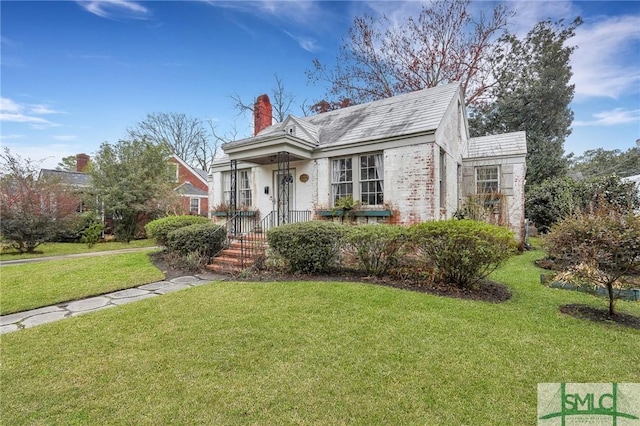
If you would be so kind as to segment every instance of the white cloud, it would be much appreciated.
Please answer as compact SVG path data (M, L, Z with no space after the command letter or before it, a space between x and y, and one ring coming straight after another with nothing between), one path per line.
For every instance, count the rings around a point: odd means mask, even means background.
M608 18L591 24L585 24L576 31L576 36L572 41L579 46L573 54L571 62L574 74L572 80L576 87L576 98L585 97L606 97L617 98L626 92L638 93L640 78L640 73L638 69L638 47L640 43L640 15L629 15Z
M29 105L29 109L32 114L40 115L53 114L60 114L65 112L52 109L47 105L43 104L35 104L33 105Z
M32 125L32 127L38 128L55 127L61 125L38 116L47 114L60 113L60 111L56 111L43 104L28 104L22 105L9 98L2 97L0 100L0 121L8 122L25 123Z
M88 1L80 0L76 2L87 11L103 18L110 19L114 19L123 18L145 20L150 18L151 14L150 10L143 6L135 2L126 0L102 0Z
M297 42L301 48L309 52L315 52L318 48L316 40L308 37L302 36L298 36L291 33L289 31L283 30L285 34L286 34L291 38Z
M605 111L593 114L592 117L595 119L588 121L583 121L577 120L573 122L573 126L613 126L623 124L640 122L640 109L630 110L622 108L616 108L610 111Z
M8 135L0 135L0 140L2 141L20 139L24 139L25 137L25 135L19 134L10 134Z

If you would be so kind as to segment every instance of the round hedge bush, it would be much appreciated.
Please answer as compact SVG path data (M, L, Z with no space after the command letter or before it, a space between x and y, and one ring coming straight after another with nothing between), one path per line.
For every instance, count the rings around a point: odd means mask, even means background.
M267 237L270 248L287 262L292 272L312 273L329 271L335 264L340 250L345 229L343 225L330 222L318 221L307 222L282 225L267 231Z
M184 227L174 230L167 235L166 246L169 251L186 256L192 253L198 253L204 256L212 257L222 249L226 236L226 229L222 226L209 223L204 224L197 224Z
M477 221L451 219L453 220L427 222L410 227L411 239L426 263L434 266L442 278L447 282L456 284L461 287L471 286L487 276L498 267L507 259L516 252L516 243L512 232L506 228Z
M202 216L188 215L174 215L154 220L145 225L145 229L146 233L149 238L154 238L157 244L166 246L167 238L168 234L173 231L184 227L196 224L206 224L210 223L210 220Z
M396 264L401 253L401 250L408 238L408 229L399 225L373 224L367 224L348 227L344 238L347 249L353 251L367 273L374 275L384 275L388 269Z

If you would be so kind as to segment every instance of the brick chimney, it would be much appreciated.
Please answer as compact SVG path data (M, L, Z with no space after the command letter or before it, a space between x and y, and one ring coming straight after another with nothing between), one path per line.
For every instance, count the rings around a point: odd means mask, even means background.
M254 136L264 129L272 125L272 106L270 102L269 97L265 94L261 94L257 99L254 105Z
M76 160L77 166L76 168L77 172L84 172L84 171L88 164L90 158L89 155L82 153L78 154L77 153Z

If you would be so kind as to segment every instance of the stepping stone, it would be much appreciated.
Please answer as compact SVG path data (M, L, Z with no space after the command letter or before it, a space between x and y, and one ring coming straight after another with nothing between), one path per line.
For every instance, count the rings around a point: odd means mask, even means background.
M32 316L25 319L22 323L26 329L35 326L52 322L65 318L69 313L66 311L61 311L57 312L53 312Z
M167 285L172 284L168 281L159 281L161 282L156 282L144 285L138 287L138 289L151 291L155 291L159 289L163 288Z
M105 296L115 299L129 298L141 296L150 294L149 291L136 288L132 288L134 289L129 289L123 290L108 294Z
M19 329L18 325L14 324L10 324L6 325L0 326L0 334L10 333L15 331L19 330Z
M61 311L62 309L56 306L50 306L27 311L21 312L0 317L0 325L5 325L19 322L29 317L42 314Z
M115 305L122 305L137 301L154 297L157 297L158 295L154 293L144 292L147 294L143 294L138 296L126 298L116 299L112 300L112 304Z
M103 296L100 296L69 303L66 307L69 311L74 312L92 311L105 306L110 303L110 298Z
M195 276L201 280L208 281L206 282L217 281L222 281L227 279L227 276L219 274L211 273L204 273L200 274L196 274Z
M75 312L71 313L71 316L74 317L91 313L110 308L114 308L116 306L113 304L110 304L90 310Z
M192 284L201 281L199 278L192 276L184 276L182 277L178 277L170 280L171 283L182 284Z
M164 287L157 289L155 292L159 294L165 294L185 289L192 287L190 286L185 284L173 283L167 283Z

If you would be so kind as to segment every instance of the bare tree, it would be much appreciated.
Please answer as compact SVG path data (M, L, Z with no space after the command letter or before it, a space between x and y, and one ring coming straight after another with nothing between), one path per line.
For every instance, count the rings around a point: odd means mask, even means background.
M132 139L141 140L145 138L157 144L168 143L173 153L192 166L208 170L213 159L217 153L217 146L215 138L211 138L209 133L200 119L188 116L182 113L168 112L170 113L149 113L144 120L127 130Z
M276 74L274 74L275 81L275 85L271 90L271 101L273 113L273 120L280 122L284 121L291 112L291 106L295 100L295 96L292 92L288 92L285 88L282 79ZM242 114L249 112L253 113L254 108L253 103L245 103L237 93L230 96L234 103L234 107ZM303 115L308 115L308 110L302 109Z
M393 25L386 16L376 17L369 15L356 18L338 54L335 68L329 69L316 58L313 62L313 68L307 72L309 82L325 82L331 84L326 97L336 100L329 105L356 104L381 99L454 81L461 81L468 105L473 105L491 84L490 59L496 47L498 37L506 27L508 18L513 14L503 5L495 5L489 16L482 13L475 19L469 10L470 0L453 1L447 0L436 0L423 6L419 15Z

